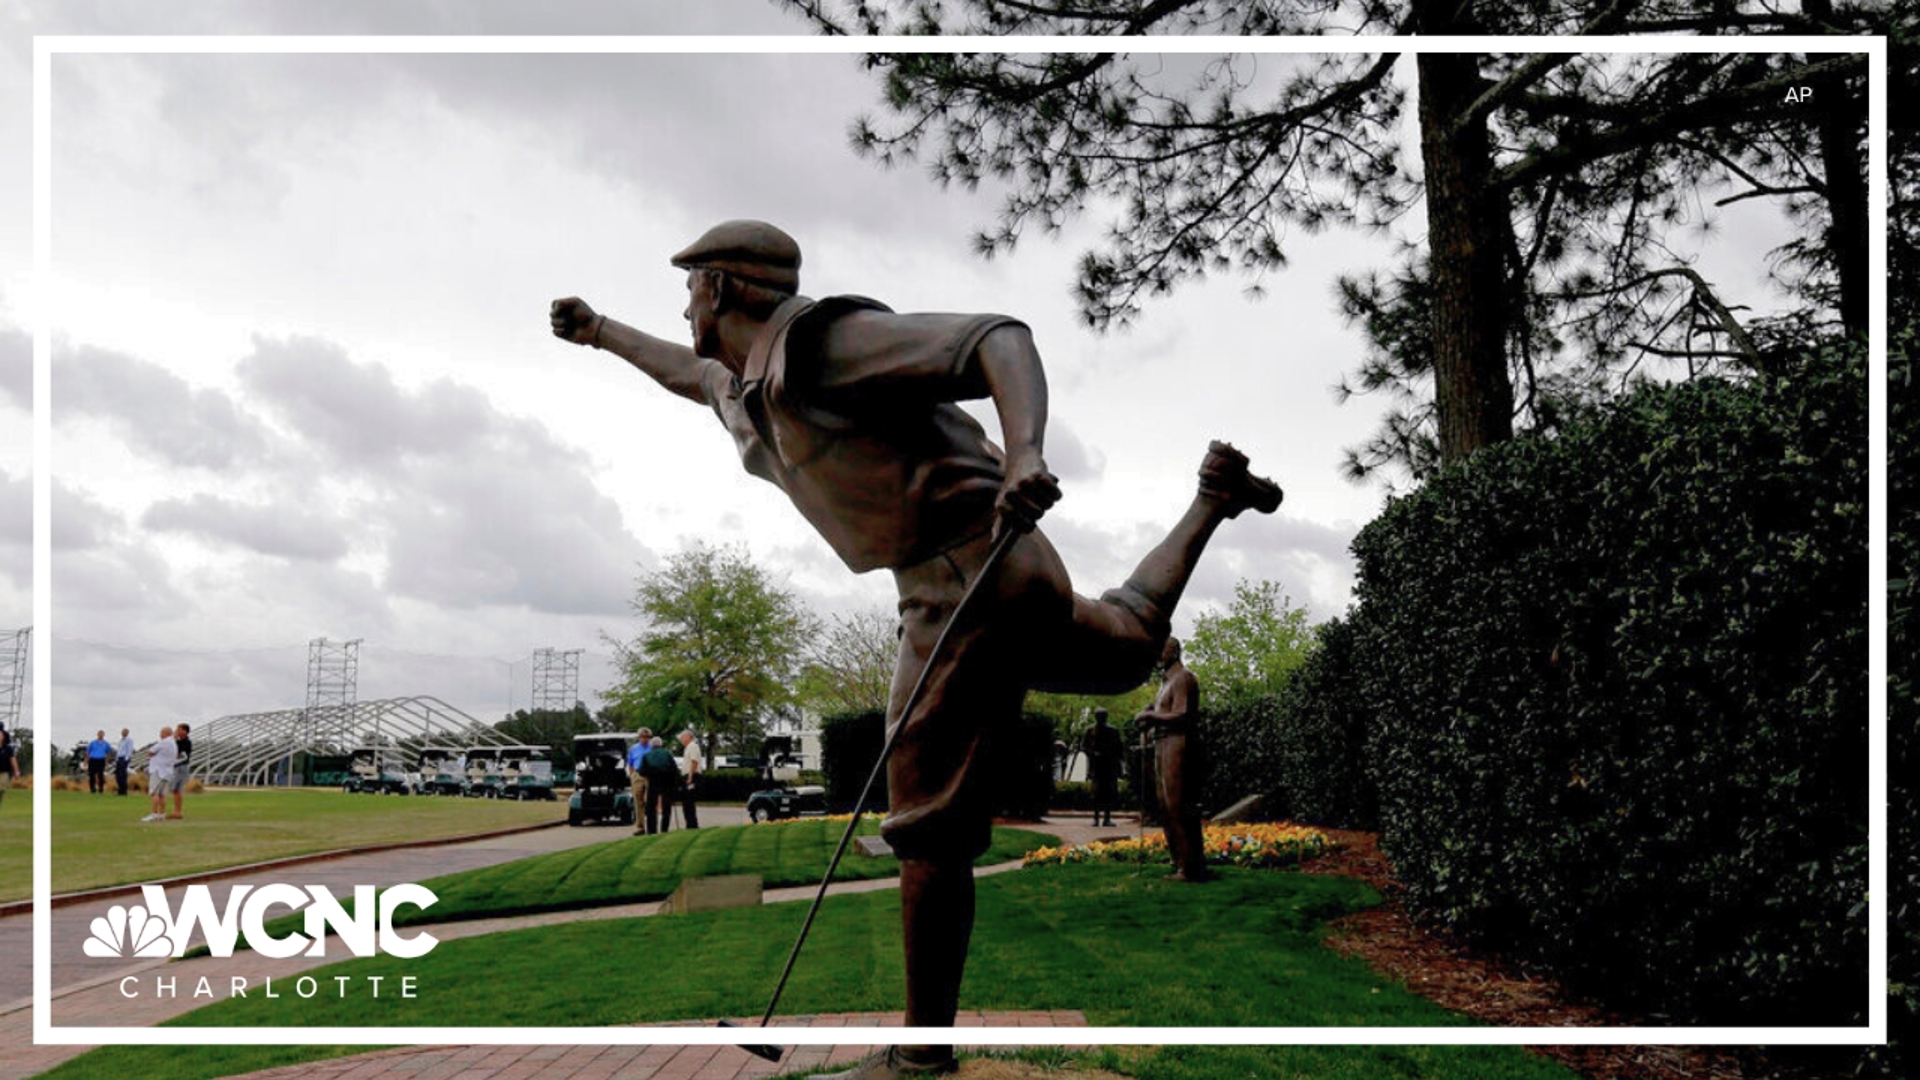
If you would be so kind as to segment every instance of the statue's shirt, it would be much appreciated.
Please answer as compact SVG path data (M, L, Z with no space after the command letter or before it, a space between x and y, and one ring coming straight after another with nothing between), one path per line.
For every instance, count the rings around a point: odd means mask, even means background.
M1004 478L1003 453L955 402L990 396L975 354L981 339L994 328L1019 321L1001 315L899 314L866 297L838 296L817 301L795 297L775 312L737 379L716 363L706 372L708 396L750 472L777 485L854 572L915 565L985 531L991 524L993 503Z

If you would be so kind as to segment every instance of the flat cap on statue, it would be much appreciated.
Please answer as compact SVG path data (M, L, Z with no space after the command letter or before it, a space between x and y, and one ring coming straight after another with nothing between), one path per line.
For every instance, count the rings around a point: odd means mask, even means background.
M754 220L733 220L715 226L670 260L673 266L685 269L701 268L719 270L739 279L786 292L797 292L801 252L792 237L773 225Z

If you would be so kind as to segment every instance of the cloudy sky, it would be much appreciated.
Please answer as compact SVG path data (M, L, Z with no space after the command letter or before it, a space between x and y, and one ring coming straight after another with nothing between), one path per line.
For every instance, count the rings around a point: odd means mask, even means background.
M633 577L694 540L741 544L821 613L892 603L886 574L851 575L772 487L745 474L711 414L666 394L611 356L555 342L545 326L548 300L569 293L663 337L683 337L684 278L665 258L718 219L755 216L779 223L802 243L804 292L873 294L900 310L1007 311L1033 325L1054 393L1048 455L1067 495L1045 524L1084 593L1115 585L1184 505L1208 438L1230 438L1288 490L1281 513L1224 527L1189 593L1185 615L1224 602L1240 577L1276 579L1318 618L1343 609L1353 580L1347 544L1384 495L1339 479L1337 461L1378 419L1372 402L1336 406L1329 387L1360 358L1361 340L1333 315L1334 276L1380 263L1390 240L1335 233L1293 239L1291 268L1256 302L1230 277L1153 304L1130 332L1100 337L1076 326L1069 294L1073 263L1101 222L988 264L970 255L967 234L994 214L993 194L940 190L914 169L886 172L850 154L843 133L874 97L853 56L651 54L610 56L61 56L54 66L54 282L37 300L55 327L52 626L35 643L52 651L55 736L300 705L309 638L361 638L360 698L433 694L488 720L527 702L534 648L584 648L583 697L609 681L604 633L630 637ZM19 32L784 32L791 23L763 2L630 3L530 5L203 3L163 14L138 2L11 6L0 82L9 146L29 147L30 47ZM0 245L0 629L31 623L30 167L19 153L0 166L8 207ZM1747 265L1779 239L1759 226L1734 232L1721 261Z

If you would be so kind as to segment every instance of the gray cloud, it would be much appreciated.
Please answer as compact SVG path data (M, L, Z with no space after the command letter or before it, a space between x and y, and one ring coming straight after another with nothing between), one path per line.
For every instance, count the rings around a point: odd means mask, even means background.
M525 422L497 427L486 445L471 456L436 460L412 471L414 497L396 501L387 511L392 530L387 585L397 594L459 609L496 604L522 604L534 610L565 614L613 614L625 612L634 566L646 553L625 527L618 507L596 488L577 462L567 460L542 427Z
M52 567L52 599L64 621L71 614L81 629L96 625L123 625L126 614L137 611L142 619L178 614L187 607L186 598L174 587L171 568L157 552L128 531L124 517L87 494L55 479L51 492Z
M63 0L34 6L26 15L34 33L391 34L644 34L777 33L799 30L798 21L766 0L571 0L563 3L529 4L522 0L384 0L380 3L317 4L304 0L200 0L190 5L156 5L146 0Z
M1098 479L1106 469L1106 455L1088 446L1073 429L1056 416L1049 419L1046 441L1046 458L1049 469L1063 481L1090 481Z
M844 133L856 114L878 100L878 87L853 54L674 54L66 56L56 68L63 114L75 117L125 108L90 84L98 74L133 70L156 88L155 120L168 134L168 170L187 176L201 199L222 209L274 207L292 186L291 165L275 156L285 130L339 130L345 138L366 116L392 114L388 102L434 102L517 135L529 154L548 156L613 180L637 198L668 199L658 211L701 221L754 216L783 223L808 247L822 233L853 234L890 247L908 227L921 237L944 236L953 253L965 252L970 230L996 213L992 184L927 200L928 181L913 168L890 173L854 157ZM663 103L688 100L698 107L663 107Z
M29 477L15 477L0 469L0 576L22 590L30 590L32 582L32 485Z
M256 339L254 352L240 362L237 370L247 390L302 437L337 463L368 469L385 469L402 457L463 453L472 448L495 417L484 394L444 379L416 392L403 391L382 364L355 364L337 344L314 338Z
M368 512L388 539L386 584L395 594L457 608L520 604L538 611L573 614L623 612L633 566L646 552L627 530L617 505L595 486L588 458L556 440L544 423L502 414L481 391L443 379L417 389L402 388L379 363L356 363L337 345L316 339L261 340L238 368L249 391L340 469L376 487L383 495Z
M54 552L80 552L100 549L116 539L125 526L124 518L88 495L55 479L51 493L51 539Z
M0 399L9 402L22 411L32 413L33 397L32 343L29 335L14 327L0 326Z
M350 547L337 522L297 508L282 506L249 505L202 493L187 499L167 499L151 505L141 517L141 524L150 529L188 533L218 543L229 544L266 555L305 560L334 561L345 555Z
M259 456L265 448L267 434L222 391L192 388L183 378L155 364L106 349L82 346L55 356L54 415L56 421L75 414L103 417L134 450L153 454L169 465L223 469Z
M123 625L127 615L136 613L141 621L150 621L184 611L187 601L172 585L169 565L156 553L144 547L125 545L111 549L55 552L51 570L53 600L63 619L83 612L79 625L107 627Z

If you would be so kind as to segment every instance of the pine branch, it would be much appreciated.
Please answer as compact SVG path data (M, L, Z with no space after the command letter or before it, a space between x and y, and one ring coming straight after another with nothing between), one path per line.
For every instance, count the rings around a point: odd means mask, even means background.
M1673 138L1684 133L1721 127L1757 118L1754 108L1768 102L1777 103L1786 90L1823 77L1837 77L1857 73L1864 67L1864 57L1847 56L1809 64L1648 115L1635 124L1599 133L1591 137L1537 152L1498 171L1493 182L1509 188L1523 186L1551 174L1572 172L1585 165Z

